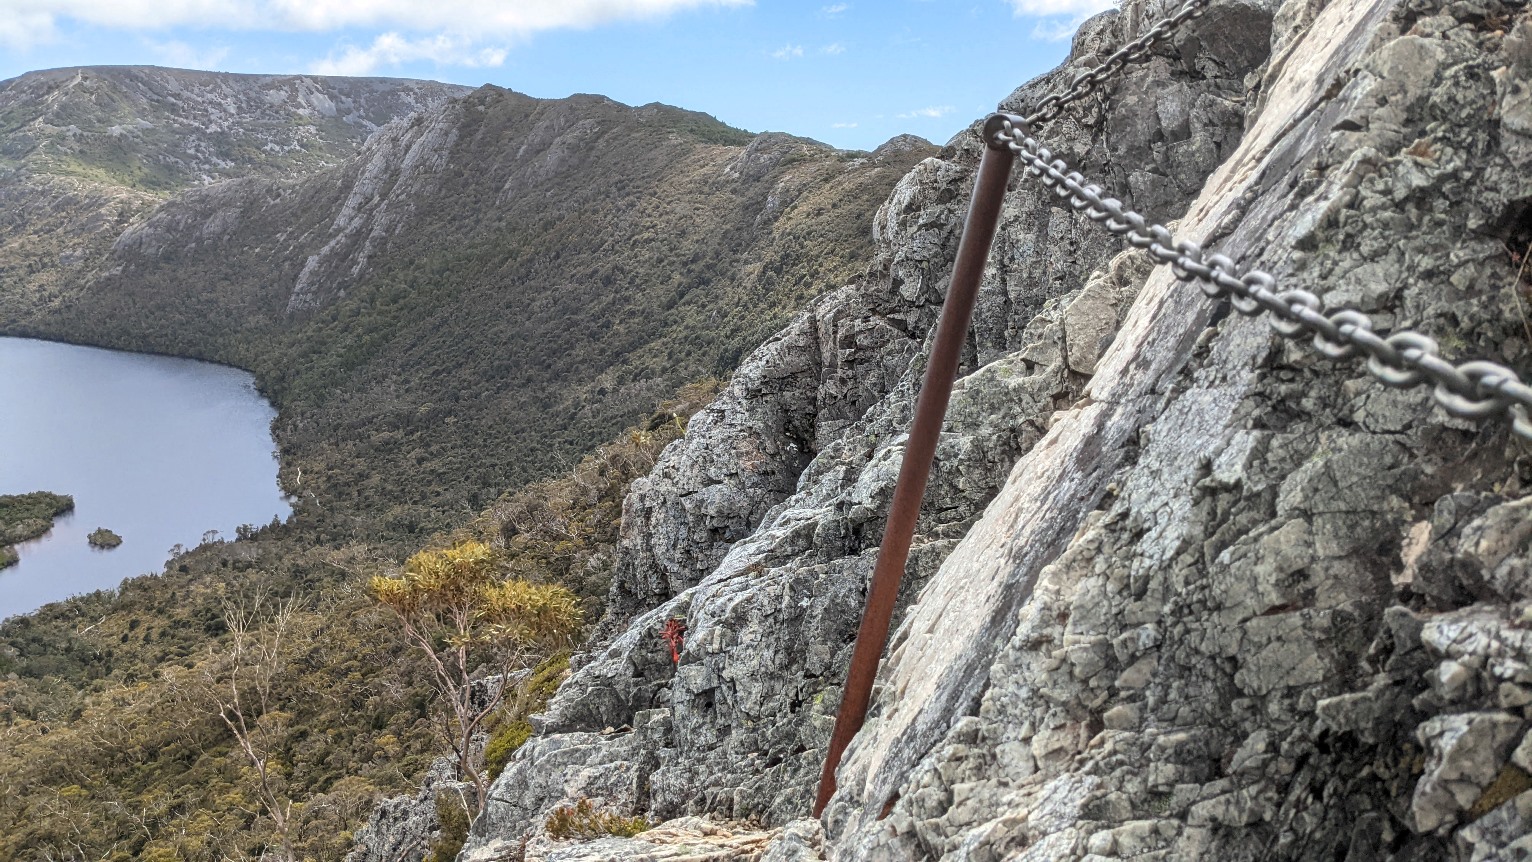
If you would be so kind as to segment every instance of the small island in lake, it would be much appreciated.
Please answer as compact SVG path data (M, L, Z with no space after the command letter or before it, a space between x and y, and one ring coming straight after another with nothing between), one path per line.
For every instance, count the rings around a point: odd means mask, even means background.
M44 535L52 528L55 518L74 509L74 501L71 496L39 491L20 495L0 495L0 569L14 564L20 559L12 546Z
M89 543L93 548L108 549L115 548L122 544L123 540L121 536L106 528L98 528L90 533L87 538Z

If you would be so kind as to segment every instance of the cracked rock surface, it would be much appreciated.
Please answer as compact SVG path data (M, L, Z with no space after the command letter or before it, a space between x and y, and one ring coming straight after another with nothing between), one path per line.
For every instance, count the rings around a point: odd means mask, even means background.
M606 641L590 652L538 722L540 734L525 746L496 785L490 808L477 824L464 858L492 858L514 844L551 806L584 795L662 818L705 813L781 825L807 813L900 459L927 343L939 311L980 146L967 133L905 176L874 220L878 254L864 279L826 295L743 362L722 398L701 414L627 499ZM909 568L906 604L993 498L1017 457L1040 439L1053 412L1076 401L1149 268L1138 256L1121 256L1122 243L1032 189L1009 196ZM1268 14L1258 7L1236 4L1209 20L1240 23L1240 36L1218 40L1220 54L1204 56L1200 42L1134 68L1124 94L1060 125L1060 139L1092 166L1126 187L1131 180L1146 190L1140 205L1167 218L1184 208L1206 174L1237 145L1243 124L1244 79L1266 56ZM1077 39L1076 51L1090 58L1110 51L1137 21L1113 14L1091 21ZM678 667L656 637L661 622L684 616L688 634ZM1063 71L1019 90L1010 102L1027 103L1057 85ZM592 739L601 728L635 727L630 739ZM1110 122L1126 123L1140 133L1114 135Z
M449 758L437 758L432 765L416 794L385 798L376 805L368 821L357 833L352 851L346 856L346 862L421 862L441 831L437 811L437 796L447 794L473 794L471 785L456 781L456 764Z
M763 858L856 860L1509 859L1532 851L1532 510L1532 450L1498 420L1479 424L1445 417L1423 389L1385 389L1352 360L1330 360L1186 286L1022 178L1009 195L931 484L872 715L846 755L820 841L789 837L809 808L979 149L970 132L912 170L878 214L878 256L864 279L825 296L744 362L728 389L630 494L606 634L560 691L494 790L462 858L492 860L518 847L554 806L582 797L659 820L705 815L791 827L762 847ZM1089 177L1183 235L1338 305L1366 311L1383 331L1409 326L1434 337L1451 359L1483 358L1532 371L1519 261L1532 241L1532 20L1525 5L1497 0L1290 0L1279 5L1221 2L1126 75L1037 134ZM1163 4L1134 2L1084 24L1067 66L1020 89L1004 107L1033 103L1163 14ZM680 664L673 665L656 632L676 616L688 625Z

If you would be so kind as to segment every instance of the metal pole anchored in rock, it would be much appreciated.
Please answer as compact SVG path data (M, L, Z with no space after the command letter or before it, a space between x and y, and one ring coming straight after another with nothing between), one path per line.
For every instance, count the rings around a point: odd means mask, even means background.
M826 756L813 813L820 816L836 788L835 773L845 749L863 723L908 556L921 505L963 349L978 289L998 224L1001 208L1015 156L1007 146L996 146L992 128L1007 119L996 115L986 122L982 136L986 144L931 356L921 388L892 504L846 680L843 697Z

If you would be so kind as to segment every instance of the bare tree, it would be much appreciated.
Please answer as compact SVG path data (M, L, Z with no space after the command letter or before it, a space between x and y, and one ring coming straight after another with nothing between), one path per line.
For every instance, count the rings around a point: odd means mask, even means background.
M260 592L248 600L225 602L224 621L229 634L222 645L214 645L190 686L190 696L211 708L233 736L236 746L250 766L252 787L261 811L271 822L282 862L294 862L292 800L287 793L286 779L275 757L289 735L291 714L281 709L276 687L287 670L299 620L294 601L273 602Z

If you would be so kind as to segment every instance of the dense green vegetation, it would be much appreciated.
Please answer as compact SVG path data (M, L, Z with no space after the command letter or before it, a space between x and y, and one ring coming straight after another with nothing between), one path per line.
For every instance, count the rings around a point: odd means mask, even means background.
M380 791L401 790L427 765L434 749L427 692L416 687L419 669L403 658L389 628L372 609L337 587L312 593L301 586L333 562L276 534L260 542L261 558L229 545L205 546L180 559L187 571L128 583L117 597L99 594L56 606L38 615L9 620L0 632L0 859L219 859L242 850L259 852L273 834L233 738L206 696L225 637L224 603L247 603L263 589L311 596L300 607L301 638L289 641L293 654L274 682L278 701L288 717L274 748L286 794L298 801L294 841L306 858L339 859L349 847L349 836Z
M14 564L20 559L12 545L42 536L52 529L54 519L74 509L73 497L46 492L33 492L19 495L0 495L0 569Z
M43 535L51 528L53 519L74 509L74 501L71 496L39 491L17 495L0 495L0 544L15 544Z
M123 541L121 536L106 528L98 528L87 535L87 542L93 547L101 549L111 549L120 546Z
M395 618L364 590L369 578L398 570L388 546L360 540L326 548L310 538L326 528L326 512L308 505L289 524L264 527L243 541L206 543L176 559L165 575L127 580L119 592L88 595L0 623L0 858L22 860L57 858L215 860L279 848L275 825L264 809L251 768L220 716L216 696L230 681L231 620L246 619L251 636L268 636L281 607L288 607L282 647L269 678L270 758L280 797L293 802L289 839L297 859L339 860L379 794L408 791L435 755L447 753L439 741L438 698L426 660L400 636ZM499 575L556 584L576 560L584 575L569 582L588 607L598 607L611 571L616 512L631 480L640 477L718 387L695 385L564 473L507 496L455 531L432 537L427 548L447 548L476 538L495 547ZM489 724L488 774L495 775L531 731L525 719L542 708L567 670L567 652L550 656Z

